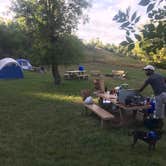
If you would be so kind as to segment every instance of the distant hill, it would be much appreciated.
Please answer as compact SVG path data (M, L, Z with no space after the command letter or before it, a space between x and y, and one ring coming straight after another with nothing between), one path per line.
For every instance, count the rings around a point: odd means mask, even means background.
M92 63L105 64L116 65L114 66L129 67L140 68L144 66L144 65L146 65L137 59L132 58L134 57L122 56L114 55L114 54L104 49L100 48L86 48L85 51L85 62Z

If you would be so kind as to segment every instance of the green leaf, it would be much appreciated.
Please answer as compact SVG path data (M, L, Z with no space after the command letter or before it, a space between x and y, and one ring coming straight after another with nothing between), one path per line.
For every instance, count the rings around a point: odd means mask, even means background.
M136 34L134 34L135 38L139 41L141 41L141 39L142 39L140 35Z
M162 32L164 33L166 28L166 27L163 22L163 25L161 21L157 27L156 26L156 31L158 34Z
M131 26L126 28L129 28L127 29L133 30L133 27Z
M162 0L160 0L159 3L159 4L164 1Z
M118 19L118 15L115 15L113 18L114 21Z
M147 6L150 2L150 0L141 0L139 3L139 5L143 6Z
M135 23L137 23L140 19L141 16L139 16L135 19Z
M123 22L127 21L126 18L127 17L125 13L119 10L118 15L118 19L119 17L118 22Z
M150 4L147 8L147 12L146 10L147 14L149 12L154 8L155 4L154 2L153 4Z
M137 12L135 11L132 16L131 18L131 22L136 18Z
M130 33L129 31L128 31L126 31L126 35L128 35L129 37Z
M128 17L131 9L129 6L126 10L126 14Z
M149 13L148 16L149 18L153 18L153 14L151 13Z
M120 45L125 46L129 45L130 44L126 41L124 41L120 43Z
M134 50L135 44L133 43L128 46L128 51L131 51L133 48Z
M130 37L126 36L126 38L129 43L133 43L133 41Z
M152 24L149 24L147 25L148 31L152 31L150 32L155 31L155 27L154 24L150 23Z
M143 45L143 43L141 41L139 44L140 49Z
M119 27L123 28L128 26L129 24L130 26L130 22L126 22L124 23Z

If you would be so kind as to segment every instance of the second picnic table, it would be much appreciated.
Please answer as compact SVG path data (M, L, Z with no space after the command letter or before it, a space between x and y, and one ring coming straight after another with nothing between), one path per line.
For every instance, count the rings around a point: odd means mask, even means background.
M75 79L79 79L80 80L81 79L85 79L83 80L88 79L88 75L87 75L85 70L82 71L78 70L68 70L70 71L66 71L64 75L64 79L71 80Z

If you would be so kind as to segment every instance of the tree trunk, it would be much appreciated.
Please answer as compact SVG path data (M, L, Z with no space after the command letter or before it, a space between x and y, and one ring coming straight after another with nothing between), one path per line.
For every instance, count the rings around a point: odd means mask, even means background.
M55 85L60 85L61 81L61 79L58 68L58 65L54 64L52 64L52 73L54 80Z

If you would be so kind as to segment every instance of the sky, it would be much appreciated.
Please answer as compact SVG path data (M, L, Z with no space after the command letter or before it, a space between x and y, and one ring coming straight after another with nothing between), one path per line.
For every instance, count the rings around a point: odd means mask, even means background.
M118 44L125 39L125 31L121 30L120 31L119 25L114 20L113 22L113 17L117 14L119 9L123 11L125 11L127 7L129 7L130 6L132 10L130 11L135 11L136 9L141 16L142 16L140 21L140 25L141 24L146 21L145 13L145 9L142 7L138 5L138 4L140 0L92 0L92 8L89 9L87 13L89 16L89 23L88 23L84 25L79 25L79 30L77 33L80 38L87 40L98 38L104 43L117 44Z
M120 30L119 26L116 22L112 20L115 14L117 14L118 10L120 9L124 12L126 8L130 6L133 12L134 12L136 9L141 16L140 24L146 20L144 8L138 5L138 4L140 0L91 0L92 7L88 9L85 13L89 16L89 22L85 24L81 24L78 26L78 30L76 34L79 38L89 42L92 38L93 39L99 38L104 44L108 43L113 44L118 44L125 39L125 32L122 30ZM10 15L8 11L7 10L9 5L10 0L0 0L0 16L6 17L10 17Z

